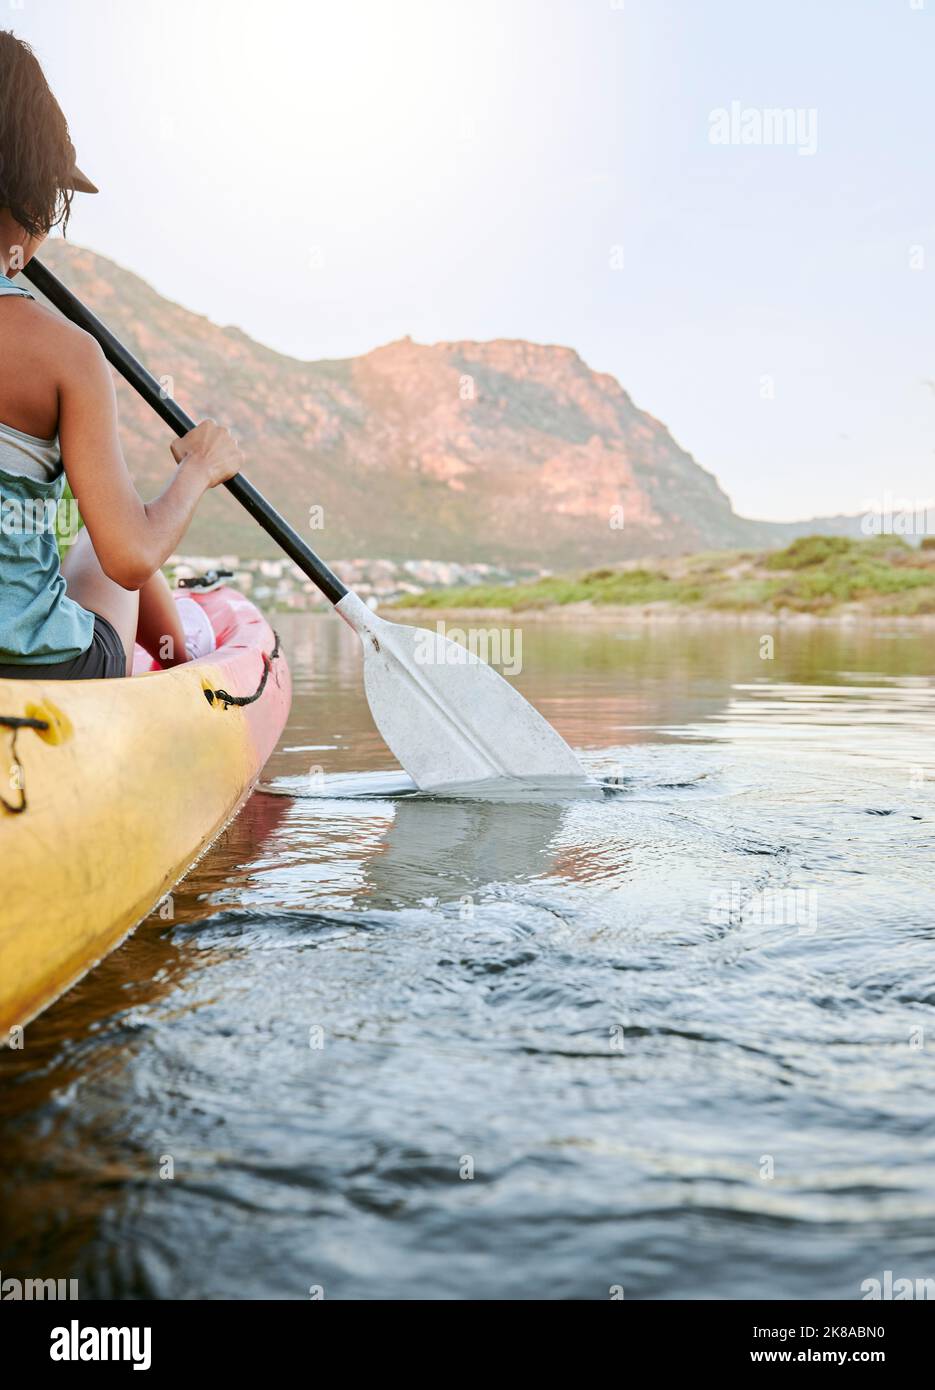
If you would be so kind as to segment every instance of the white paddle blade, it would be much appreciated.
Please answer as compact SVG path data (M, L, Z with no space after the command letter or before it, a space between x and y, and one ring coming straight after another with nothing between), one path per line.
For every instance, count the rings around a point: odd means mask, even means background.
M559 778L591 781L573 752L546 720L495 670L459 644L427 630L385 621L370 610L355 593L349 593L336 604L336 611L357 632L363 646L365 690L377 728L391 751L422 791L499 779L548 780Z

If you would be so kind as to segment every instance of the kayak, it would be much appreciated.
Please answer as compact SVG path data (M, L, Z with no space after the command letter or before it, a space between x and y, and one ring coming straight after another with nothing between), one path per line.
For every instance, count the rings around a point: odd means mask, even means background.
M276 636L258 609L244 596L225 586L208 591L186 590L210 622L217 646L208 656L162 671L138 648L132 678L82 681L0 680L0 766L11 770L0 782L0 848L4 873L0 906L0 1045L74 984L153 910L237 813L247 799L287 720L291 701L290 673Z

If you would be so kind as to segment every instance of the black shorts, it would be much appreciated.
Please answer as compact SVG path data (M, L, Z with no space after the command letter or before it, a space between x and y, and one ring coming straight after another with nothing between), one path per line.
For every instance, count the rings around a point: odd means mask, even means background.
M127 656L120 638L113 626L106 618L95 613L93 639L88 649L72 659L52 664L34 664L0 665L0 679L63 680L125 677L127 673Z

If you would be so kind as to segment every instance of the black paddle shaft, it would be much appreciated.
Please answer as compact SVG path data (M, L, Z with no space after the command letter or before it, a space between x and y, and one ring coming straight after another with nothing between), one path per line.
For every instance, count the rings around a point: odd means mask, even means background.
M110 363L179 437L189 432L196 424L164 390L150 373L91 311L47 268L33 258L21 272L62 314L96 339ZM269 502L241 473L223 483L237 500L334 605L349 592L338 577L312 550Z

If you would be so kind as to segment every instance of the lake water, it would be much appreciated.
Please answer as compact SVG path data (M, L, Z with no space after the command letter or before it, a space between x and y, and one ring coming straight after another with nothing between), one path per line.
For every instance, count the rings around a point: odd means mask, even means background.
M598 771L622 779L614 795L512 804L412 797L372 727L360 687L356 638L324 614L280 621L297 686L291 722L264 778L283 795L258 795L171 899L133 938L28 1030L25 1052L3 1054L0 1267L5 1275L78 1277L82 1297L243 1298L435 1298L606 1299L620 1285L628 1298L860 1298L865 1279L935 1277L935 913L932 908L935 711L930 633L776 629L772 658L752 628L526 624L519 686Z

